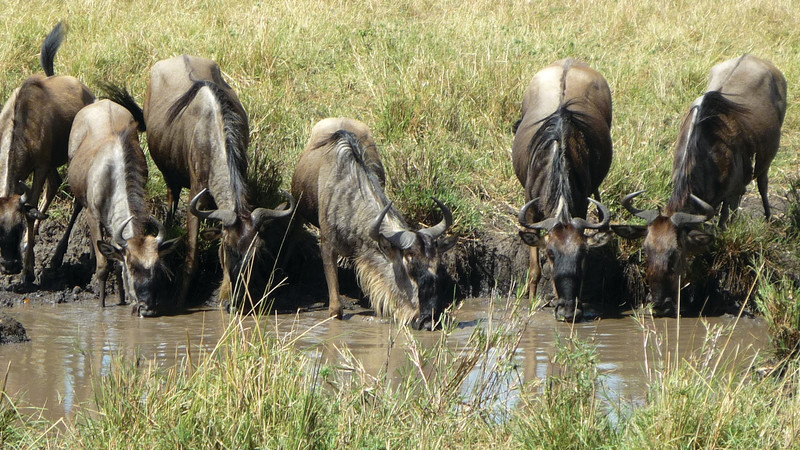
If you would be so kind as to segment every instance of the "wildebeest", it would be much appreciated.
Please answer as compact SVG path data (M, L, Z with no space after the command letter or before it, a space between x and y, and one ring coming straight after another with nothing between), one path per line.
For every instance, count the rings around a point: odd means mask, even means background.
M182 188L189 188L191 214L187 214L187 253L178 305L182 307L196 270L199 219L203 218L220 222L222 239L220 255L224 276L221 297L227 297L231 288L231 280L236 280L262 224L272 219L290 216L293 212L293 198L287 209L281 211L262 208L251 209L247 202L246 182L248 162L249 129L247 115L236 94L223 78L217 63L208 59L184 55L157 62L153 67L144 105L144 114L147 125L149 151L166 182L170 207L169 218L174 216ZM213 211L200 209L210 198L217 207Z
M39 221L47 217L46 212L62 181L56 169L68 161L67 147L71 125L75 116L81 108L94 101L94 96L84 84L74 77L64 75L54 76L53 63L54 57L65 36L65 26L60 22L48 35L43 44L40 58L45 74L34 74L27 78L20 87L13 92L0 113L0 269L4 273L13 274L23 271L23 282L28 285L34 281L34 240ZM40 209L36 207L47 182L44 201ZM28 188L24 183L32 172L33 177L32 187Z
M68 182L75 198L73 214L64 237L61 241L54 257L54 267L59 265L71 230L79 213L85 205L88 212L93 251L96 258L96 277L101 307L105 305L105 287L109 271L108 259L117 260L121 265L120 287L119 292L120 304L124 304L126 295L131 298L136 312L143 316L155 316L171 305L166 300L171 293L170 284L171 273L162 259L175 248L178 239L166 240L166 228L146 210L145 187L148 175L147 163L138 138L138 131L145 132L145 126L142 111L127 91L108 85L110 99L105 99L84 107L75 117L70 137ZM145 234L146 228L151 222L157 230L157 236ZM113 239L109 244L103 240L103 232Z
M606 228L610 219L607 209L599 203L599 186L609 170L612 157L612 143L610 133L612 114L611 92L604 77L584 63L568 58L553 63L535 74L525 93L522 104L522 117L516 128L512 151L514 170L525 191L526 204L519 212L519 223L528 230L519 231L523 241L531 246L529 289L531 297L535 296L541 272L539 265L539 248L545 249L553 270L553 282L557 303L555 313L557 319L572 321L582 318L582 309L578 301L582 291L586 249L603 245L608 242L610 235ZM590 200L597 204L602 219L598 224L585 221ZM543 240L539 235L539 229L547 232ZM588 198L594 192L598 202ZM587 236L586 230L600 230Z
M672 315L679 312L676 308L679 286L688 253L699 251L713 240L713 235L699 229L700 224L712 219L721 203L722 209L718 225L723 227L731 211L736 210L747 185L753 179L757 179L766 218L771 214L767 194L769 165L778 151L781 128L786 108L786 82L780 71L770 62L746 54L713 66L706 93L694 101L681 127L675 150L672 176L673 192L664 211L654 210L643 211L634 207L631 202L641 191L626 196L622 204L634 215L647 221L647 226L614 226L614 232L625 238L646 237L643 245L647 255L647 280L654 313L660 315Z
M292 193L298 200L298 213L308 222L320 229L320 245L329 295L329 315L341 319L343 310L339 295L337 260L339 256L352 259L361 286L379 316L393 316L399 323L409 323L416 328L433 328L444 305L437 274L439 255L452 247L456 241L443 238L453 220L451 210L438 200L434 199L445 217L436 226L412 232L400 213L387 198L382 185L382 165L369 130L363 123L350 119L326 119L314 126L308 143L298 162L292 181Z

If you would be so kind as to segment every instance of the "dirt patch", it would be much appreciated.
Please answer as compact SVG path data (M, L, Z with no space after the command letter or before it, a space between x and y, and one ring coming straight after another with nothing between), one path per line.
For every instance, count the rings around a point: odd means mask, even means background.
M517 235L516 229L487 231L459 239L459 244L442 258L446 292L454 293L455 300L471 297L504 296L525 296L529 249ZM270 291L270 307L281 312L326 308L327 289L315 230L303 228L286 239L286 223L274 222L262 230L263 244L259 251L259 269L261 278L273 280L256 293ZM35 269L37 284L29 288L22 286L19 275L4 277L4 291L0 291L0 306L10 306L22 302L59 303L79 301L95 301L97 297L92 281L95 265L91 252L88 225L85 212L76 223L61 269L49 269L50 259L65 229L65 220L49 219L43 223L36 244L37 259ZM613 240L606 246L589 252L583 291L584 308L589 318L595 315L612 316L624 308L641 305L645 301L644 264L638 243L631 244ZM755 276L752 267L752 254L713 254L709 252L694 259L690 269L690 283L682 292L683 314L719 314L737 311L754 286ZM217 293L222 276L218 258L218 243L201 243L199 249L199 271L186 306L215 306L219 305ZM360 290L353 270L345 266L340 269L340 290L353 306L369 306ZM751 193L743 201L744 209L738 220L764 220L760 200ZM539 283L539 293L547 300L552 299L551 269L542 254L542 277ZM789 249L773 255L771 264L791 269L799 267L796 252ZM185 252L184 244L173 255L169 262L174 269L176 287L180 285L181 267ZM777 216L786 210L786 200L777 198L771 202ZM108 294L113 296L116 285L113 272L107 284ZM184 232L181 227L175 227L172 234Z
M0 344L17 343L29 341L26 330L16 319L5 313L0 312Z

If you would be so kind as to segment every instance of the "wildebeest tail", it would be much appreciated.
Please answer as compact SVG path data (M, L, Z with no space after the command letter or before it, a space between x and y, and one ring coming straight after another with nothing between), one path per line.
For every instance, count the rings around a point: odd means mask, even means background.
M747 140L750 133L742 129L745 124L739 121L734 125L740 129L732 129L731 125L737 117L750 114L749 109L727 98L719 91L710 91L705 93L699 103L693 106L681 127L682 132L678 139L672 174L673 193L667 207L668 211L679 211L685 206L692 191L692 184L691 175L698 159L703 157L700 153L708 150L701 149L702 140L711 138L732 148Z
M247 157L247 142L250 136L244 136L239 131L247 123L246 118L241 116L226 92L216 83L205 80L194 81L187 92L178 99L170 108L167 115L167 123L171 124L194 99L201 88L205 87L210 90L222 110L224 126L226 152L230 171L232 192L239 193L233 197L239 201L246 197L246 182L244 178L247 173L248 162Z
M126 108L131 114L138 125L137 128L139 132L146 132L146 126L142 109L131 95L126 88L115 85L111 83L100 83L100 89L104 92L102 98L110 100Z
M67 27L63 22L59 22L47 36L42 46L40 57L41 64L44 71L47 76L52 76L55 74L54 69L54 59L57 52L65 37Z

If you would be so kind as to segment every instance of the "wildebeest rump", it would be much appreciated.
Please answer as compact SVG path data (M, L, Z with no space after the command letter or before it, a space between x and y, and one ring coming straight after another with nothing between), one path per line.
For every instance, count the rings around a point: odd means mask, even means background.
M564 59L547 66L534 76L523 98L521 119L516 128L512 152L514 170L525 191L526 206L520 210L519 221L522 226L533 231L520 231L521 238L531 247L529 290L531 296L535 296L541 272L538 255L539 248L546 249L548 259L553 267L553 285L558 300L555 313L557 318L571 321L580 319L583 311L578 301L582 289L585 254L588 248L604 245L608 242L609 234L605 229L610 218L607 208L596 202L603 220L598 224L585 221L592 192L599 199L599 187L609 170L612 158L612 143L610 133L612 115L611 92L604 77L584 63L571 59ZM584 233L588 229L600 230L588 236ZM543 230L547 233L544 239L539 237L538 230Z
M755 178L761 195L765 215L768 219L771 213L768 198L768 169L779 147L781 129L786 109L786 82L780 71L770 62L745 54L712 67L707 93L695 100L682 124L675 149L672 177L673 192L664 211L652 210L643 211L633 207L632 200L642 192L627 195L622 204L633 214L648 221L646 226L615 226L614 230L621 236L628 238L646 237L643 245L647 254L647 277L654 314L672 315L678 312L676 306L679 289L679 282L688 253L701 250L714 239L712 235L699 229L700 224L712 218L721 203L721 214L717 225L724 226L731 212L736 210L748 184Z
M227 297L232 290L231 281L236 279L262 224L271 219L291 215L293 211L293 199L288 209L280 211L258 208L252 211L247 202L246 182L248 162L249 127L247 115L236 94L223 78L217 63L208 59L185 55L157 62L153 67L144 105L144 115L147 123L149 152L165 179L170 207L169 218L174 216L182 188L189 188L192 214L187 214L187 252L178 303L182 307L196 270L197 244L200 217L220 222L222 241L220 255L224 277L220 297ZM209 211L200 208L212 198L217 210Z
M372 148L374 141L363 123L350 119L325 119L313 128L309 143L300 158L292 180L292 192L298 199L298 211L306 221L319 226L321 251L329 294L329 312L332 317L342 318L342 305L339 298L337 260L339 256L352 259L361 286L379 316L393 316L398 322L409 323L419 328L434 326L442 309L443 297L438 291L437 269L440 255L455 243L442 238L452 223L452 214L444 204L435 199L445 218L434 227L411 232L402 216L385 195L381 181L382 167L378 153Z
M41 52L41 64L46 73L30 75L10 96L0 113L0 269L4 273L19 273L22 269L24 283L34 282L34 252L35 222L46 218L45 214L61 183L57 168L68 161L67 147L71 125L75 116L81 108L94 101L94 96L85 85L74 77L63 75L55 76L53 70L53 60L65 34L65 26L60 22L50 33L44 41ZM33 172L33 185L28 189L24 183ZM38 210L37 205L44 189L45 193L44 201Z
M173 250L178 239L165 240L166 231L162 223L150 215L145 205L145 187L148 175L147 163L138 138L138 131L145 131L145 124L141 110L127 91L109 86L112 99L101 100L85 107L76 115L70 136L68 181L75 199L74 210L66 232L55 254L53 266L60 265L70 232L80 211L87 206L93 250L96 260L96 276L101 307L105 305L105 287L109 271L108 259L117 260L121 265L119 297L124 304L126 295L131 298L136 312L143 316L153 316L163 312L165 306L171 306L167 300L173 294L170 283L172 274L163 261L164 256ZM146 235L146 228L151 222L158 231L157 236ZM103 234L112 238L111 243L103 241Z

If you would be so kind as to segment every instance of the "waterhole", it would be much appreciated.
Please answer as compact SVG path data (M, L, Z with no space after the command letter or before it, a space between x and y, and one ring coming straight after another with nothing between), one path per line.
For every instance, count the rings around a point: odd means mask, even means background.
M131 316L129 306L98 307L93 301L59 305L20 305L5 310L27 327L30 342L0 346L0 376L9 368L6 392L25 408L43 408L44 417L52 420L73 415L81 407L91 408L93 382L102 382L112 360L120 356L155 362L162 367L169 367L187 356L187 349L194 357L214 348L231 319L230 315L219 310L200 310L181 315L144 319ZM668 360L698 353L710 329L715 331L713 338L716 346L744 361L767 345L766 328L762 319L739 319L729 316L700 318L662 319L645 318L637 320L632 315L571 325L555 322L550 308L532 314L522 333L515 358L514 378L518 381L543 379L554 372L551 360L556 352L557 336L565 338L572 334L595 345L606 395L634 403L643 399L654 371ZM390 323L372 318L366 310L349 315L342 321L326 321L327 310L296 314L286 314L258 319L261 327L271 333L293 333L299 336L297 346L314 357L323 358L326 365L341 362L339 349L347 347L368 372L374 375L384 370L393 376L409 373L407 343ZM476 329L496 326L503 316L506 301L469 299L455 313L454 330L447 343L455 348L464 347ZM413 332L421 347L433 345L440 337L440 332ZM243 322L245 326L254 327L256 319L248 316ZM491 366L490 360L481 367Z

